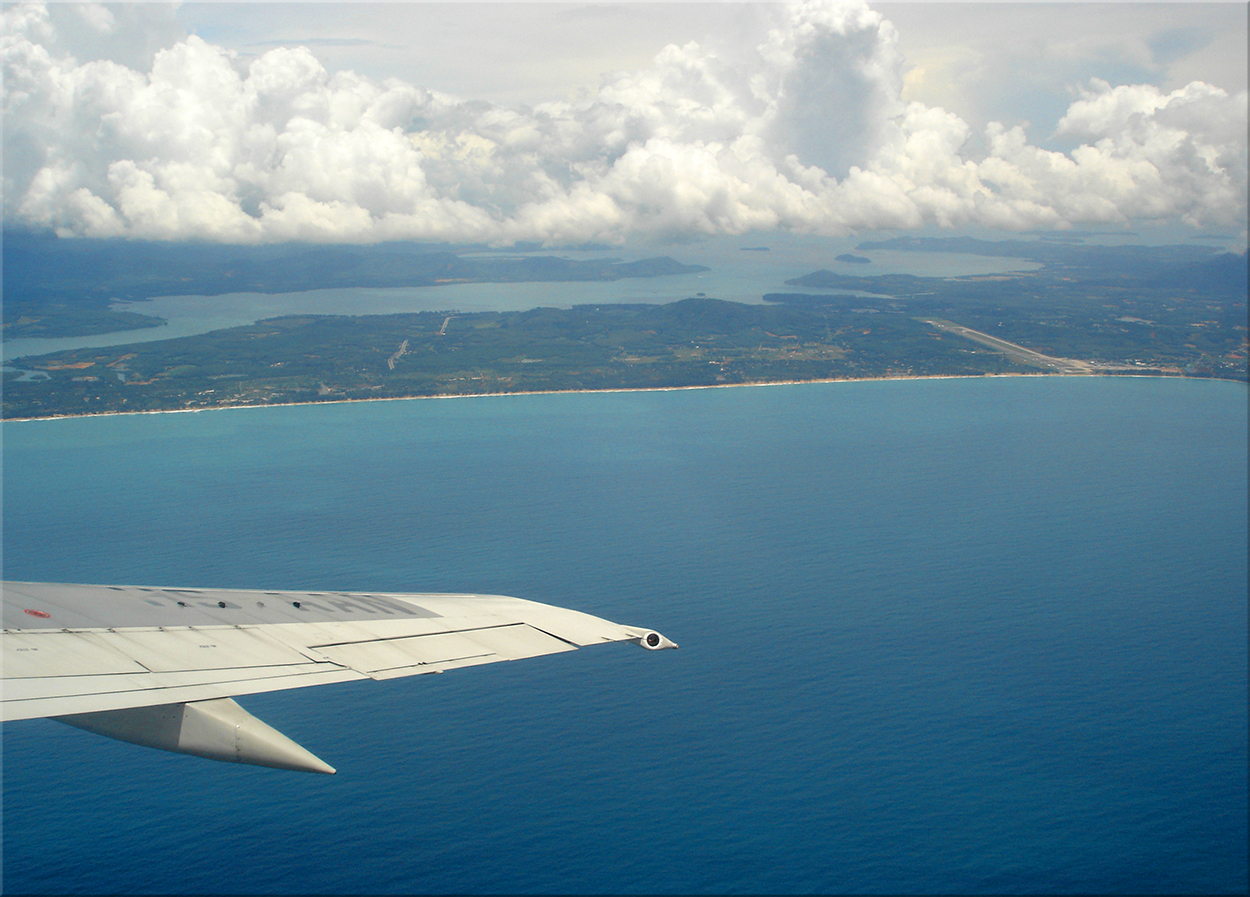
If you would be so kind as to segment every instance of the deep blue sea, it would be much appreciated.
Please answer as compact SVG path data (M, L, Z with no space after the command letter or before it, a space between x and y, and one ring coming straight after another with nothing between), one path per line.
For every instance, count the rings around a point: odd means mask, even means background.
M425 677L297 690L242 699L244 706L338 768L334 778L233 766L121 744L45 720L8 724L3 729L3 888L10 893L762 892L919 893L1245 893L1247 886L1247 392L1244 383L1056 377L874 382L704 390L381 402L3 424L3 575L10 579L257 588L500 592L573 607L666 633L683 647L654 655L621 644Z

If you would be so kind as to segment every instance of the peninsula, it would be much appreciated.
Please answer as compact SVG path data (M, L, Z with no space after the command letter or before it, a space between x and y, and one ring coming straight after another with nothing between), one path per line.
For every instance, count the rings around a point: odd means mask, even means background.
M508 312L285 316L194 336L102 348L84 348L17 359L5 374L3 408L5 419L383 398L577 390L665 388L839 379L1002 374L1139 374L1247 379L1246 257L1192 247L1116 248L1022 241L1010 249L1018 258L1032 252L1043 268L1016 274L945 278L904 275L851 276L820 269L789 281L796 291L767 294L761 304L739 304L699 295L666 305L607 304ZM1003 252L999 246L957 241L949 251ZM661 267L681 266L665 258L645 264ZM909 239L900 249L934 246Z

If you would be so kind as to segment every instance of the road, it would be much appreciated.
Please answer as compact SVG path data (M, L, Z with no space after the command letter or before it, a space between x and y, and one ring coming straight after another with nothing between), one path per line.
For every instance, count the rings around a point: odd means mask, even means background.
M389 370L394 370L396 361L405 354L408 352L409 340L405 339L402 343L397 351L388 358L387 364Z

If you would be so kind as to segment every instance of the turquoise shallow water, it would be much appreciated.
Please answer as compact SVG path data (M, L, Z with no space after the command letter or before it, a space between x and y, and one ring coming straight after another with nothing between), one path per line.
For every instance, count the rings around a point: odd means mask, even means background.
M330 687L243 698L244 706L338 767L333 779L229 766L119 744L43 720L4 727L4 888L11 892L1237 892L1247 888L1246 387L1230 383L1140 379L1020 378L373 403L3 424L5 578L237 587L492 591L563 604L666 632L683 648L654 656L620 645L431 677Z

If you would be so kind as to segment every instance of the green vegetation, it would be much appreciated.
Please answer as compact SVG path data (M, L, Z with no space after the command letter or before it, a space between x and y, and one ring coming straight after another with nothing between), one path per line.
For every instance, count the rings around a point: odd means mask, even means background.
M1139 252L1140 247L1099 247L1043 242L1012 244L1013 255L1032 253L1045 267L1028 273L942 279L897 275L859 277L819 271L789 281L804 292L767 295L765 305L742 305L699 296L668 305L607 305L454 315L440 313L358 316L288 316L196 336L24 358L4 378L5 418L373 398L588 389L676 387L823 379L1051 372L1151 373L1247 379L1246 258L1191 246ZM559 279L561 274L620 276L621 271L661 273L679 264L667 258L629 265L523 258L482 260L505 263L492 275ZM977 249L976 241L955 240L950 251ZM913 241L906 248L933 249L932 241Z
M904 315L780 306L752 306L694 297L668 305L612 305L449 316L437 313L366 316L288 316L192 337L51 354L28 360L30 368L46 374L47 378L5 382L4 416L19 417L369 398L587 389L671 387L773 381L930 374L972 374L1031 370L988 349L951 336Z
M925 278L908 275L850 276L822 270L788 281L795 286L828 292L768 295L766 300L810 307L861 307L867 303L917 317L942 318L1049 355L1082 359L1104 365L1123 365L1164 372L1247 380L1247 255L1215 252L1194 246L1165 247L1070 245L1066 243L1013 241L989 242L969 238L925 239L908 237L879 243L861 243L858 249L892 249L960 252L1024 258L1044 263L1041 270L1024 273L946 278ZM848 290L869 291L889 298L876 300L844 295Z

